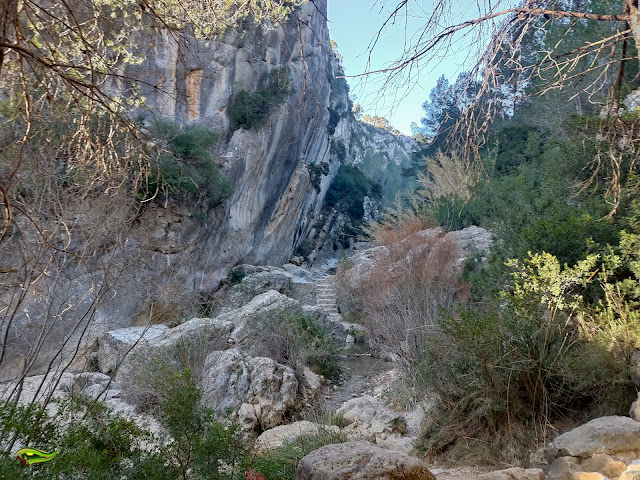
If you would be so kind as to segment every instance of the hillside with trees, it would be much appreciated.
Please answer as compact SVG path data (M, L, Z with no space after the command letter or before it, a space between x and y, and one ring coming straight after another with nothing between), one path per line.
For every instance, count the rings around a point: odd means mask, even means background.
M405 174L415 178L420 187L383 216L383 222L370 228L374 240L393 249L394 241L415 242L416 231L428 225L440 225L446 233L477 225L490 231L496 241L490 255L469 258L459 279L425 275L423 263L407 264L399 283L387 285L391 305L380 306L379 293L361 292L362 321L373 329L384 321L387 327L376 340L382 350L395 348L400 330L390 335L389 329L409 324L432 332L415 338L418 344L406 354L405 372L417 397L435 394L437 406L423 426L422 449L429 457L468 462L480 458L526 465L530 453L568 427L602 415L626 415L639 383L635 371L640 342L640 197L640 166L637 161L638 92L638 61L634 33L634 7L624 2L594 2L552 4L529 2L506 12L495 9L485 17L442 30L443 36L505 14L507 19L496 29L487 54L474 70L453 79L440 78L424 105L424 118L412 128L423 147ZM396 64L390 78L401 79L404 66L435 54L440 45L428 35ZM430 305L411 307L404 313L395 299L410 298L414 283L428 282L426 288L441 305L435 314ZM446 281L452 293L441 297L437 286ZM398 12L412 5L407 0L398 4ZM426 28L441 28L434 19Z

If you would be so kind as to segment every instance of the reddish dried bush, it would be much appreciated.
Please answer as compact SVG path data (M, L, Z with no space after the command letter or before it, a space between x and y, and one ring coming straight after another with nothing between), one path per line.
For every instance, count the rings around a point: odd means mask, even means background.
M375 349L388 353L407 371L413 371L424 355L427 342L439 333L438 319L443 309L450 310L455 301L466 296L466 288L460 279L461 255L460 247L453 241L445 238L441 232L432 231L412 235L387 247L376 256L358 292L363 322L369 331L372 345Z

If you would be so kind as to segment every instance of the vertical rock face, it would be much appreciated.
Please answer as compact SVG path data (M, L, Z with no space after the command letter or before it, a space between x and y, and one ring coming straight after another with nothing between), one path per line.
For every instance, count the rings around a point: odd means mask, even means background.
M177 198L140 204L128 196L117 205L112 198L79 201L74 206L82 215L64 211L73 227L68 251L51 253L56 260L47 266L46 275L39 276L8 323L3 325L0 335L7 338L0 356L0 380L68 366L72 358L89 352L94 339L105 331L137 324L174 322L197 312L199 302L207 300L233 266L241 263L280 265L288 260L319 214L332 176L337 172L339 160L331 158L328 128L332 74L328 68L333 58L326 21L326 0L305 3L288 22L278 27L258 27L248 22L229 32L220 41L202 41L152 26L143 34L132 34L132 43L144 60L143 64L126 66L125 77L133 79L140 94L146 98L146 107L136 112L147 125L156 117L183 123L204 125L219 133L218 156L222 172L233 184L233 195L215 208L203 209ZM291 91L286 101L252 128L232 130L228 111L237 92L243 89L253 93L265 87L272 70L282 67L288 69ZM331 171L312 183L312 166L328 163ZM96 226L112 232L109 236L97 233ZM112 88L127 89L122 84ZM86 225L74 217L85 219Z
M281 264L289 258L299 240L306 234L318 211L329 182L328 177L318 190L311 188L309 166L330 161L327 128L331 81L328 67L333 58L326 22L326 0L305 3L296 14L282 26L260 28L248 23L227 33L222 41L201 41L188 36L173 36L158 28L139 44L150 46L143 65L130 68L129 76L140 79L141 94L146 98L150 111L141 113L147 117L159 116L183 123L199 123L221 133L220 156L224 160L223 171L233 179L234 191L225 208L215 212L197 242L200 257L191 279L194 289L213 289L232 265L242 262L257 264ZM292 92L285 103L254 127L231 131L229 109L235 94L241 89L254 92L264 87L272 70L282 67L288 68Z

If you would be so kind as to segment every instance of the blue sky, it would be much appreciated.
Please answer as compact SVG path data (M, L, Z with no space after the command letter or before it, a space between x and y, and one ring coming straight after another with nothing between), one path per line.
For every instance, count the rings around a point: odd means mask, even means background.
M394 127L406 134L411 135L410 126L412 122L418 123L423 114L422 106L440 76L444 74L452 82L462 70L460 61L454 55L443 60L437 65L430 65L421 72L416 84L408 92L406 88L388 91L382 96L380 89L383 78L376 76L360 78L347 78L352 93L358 97L357 102L361 104L365 114L382 116L388 119ZM346 76L364 73L367 68L368 52L371 41L387 17L388 10L398 3L393 0L387 0L387 7L382 6L383 0L328 0L328 15L330 35L337 45L342 58ZM405 40L404 24L392 26L376 44L371 55L371 70L383 67L401 54ZM422 22L417 16L408 20L407 32L409 36L419 30ZM426 12L430 3L426 0L413 3L422 5Z

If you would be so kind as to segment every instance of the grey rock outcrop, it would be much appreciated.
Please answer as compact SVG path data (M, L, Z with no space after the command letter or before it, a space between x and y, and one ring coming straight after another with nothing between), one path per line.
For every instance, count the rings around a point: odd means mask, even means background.
M127 66L122 78L139 79L140 95L146 97L149 108L139 112L148 124L154 117L208 126L221 134L217 150L222 172L233 183L233 195L215 207L171 197L164 202L137 203L130 194L78 201L53 220L51 225L73 225L67 252L51 252L55 261L47 262L47 275L41 275L15 314L2 328L9 328L0 373L0 381L12 379L24 372L35 374L45 371L51 361L63 366L76 354L80 371L97 338L105 332L146 322L148 316L172 325L196 315L188 307L208 300L232 267L241 263L283 265L318 218L329 185L341 162L330 155L329 118L328 107L332 81L326 67L335 60L326 23L326 0L317 0L303 4L292 19L277 27L259 28L250 24L245 30L230 30L224 38L204 42L186 35L176 35L154 24L146 32L132 32L132 44L138 45L145 62ZM254 128L230 130L229 110L239 86L253 92L262 88L271 70L285 66L290 72L291 93L285 103ZM311 184L310 166L325 162L330 165L330 173L321 177L318 191ZM28 331L35 330L47 333L35 346ZM41 241L37 233L25 240L36 244ZM11 291L5 300L11 304Z
M304 420L294 422L290 424L278 426L274 428L264 431L255 441L254 446L257 452L261 453L295 441L302 437L311 436L321 434L336 434L340 431L339 427L332 425L324 425Z
M640 423L628 417L608 416L595 419L555 438L545 449L545 453L549 461L561 456L569 456L583 458L591 457L597 454L605 454L620 458L637 458L640 454Z
M227 348L233 324L218 319L196 318L172 329L158 327L149 329L145 332L142 327L132 327L108 332L99 339L98 361L103 373L110 373L123 388L125 397L131 403L136 404L145 401L148 395L153 393L157 387L154 383L162 376L174 371L180 371L187 365L193 366L201 365L209 351Z
M420 460L402 453L388 451L367 442L359 441L327 445L316 450L304 457L299 463L294 476L294 480L436 480L435 476L430 472L426 464Z
M312 278L307 271L291 264L281 267L239 265L230 272L242 278L234 284L225 284L213 297L212 302L215 315L229 312L234 309L240 308L248 303L259 294L274 290L298 301L303 305L315 305L315 289Z
M268 321L270 317L275 317L285 312L302 312L302 308L298 302L274 290L270 290L253 298L251 301L242 307L220 315L216 317L218 321L228 322L233 325L233 330L230 335L229 342L233 346L250 351L252 342L260 342L260 339L256 337L256 327Z
M279 364L272 359L261 357L252 357L234 349L225 351L212 352L207 356L203 369L203 385L202 400L203 404L222 414L230 410L242 424L250 428L260 427L271 428L282 423L284 415L293 407L298 389L298 382L293 371L290 367Z
M353 425L355 430L360 430L374 436L382 434L402 434L406 433L406 421L404 417L393 412L374 397L365 394L364 396L352 399L346 402L336 411L349 425Z

